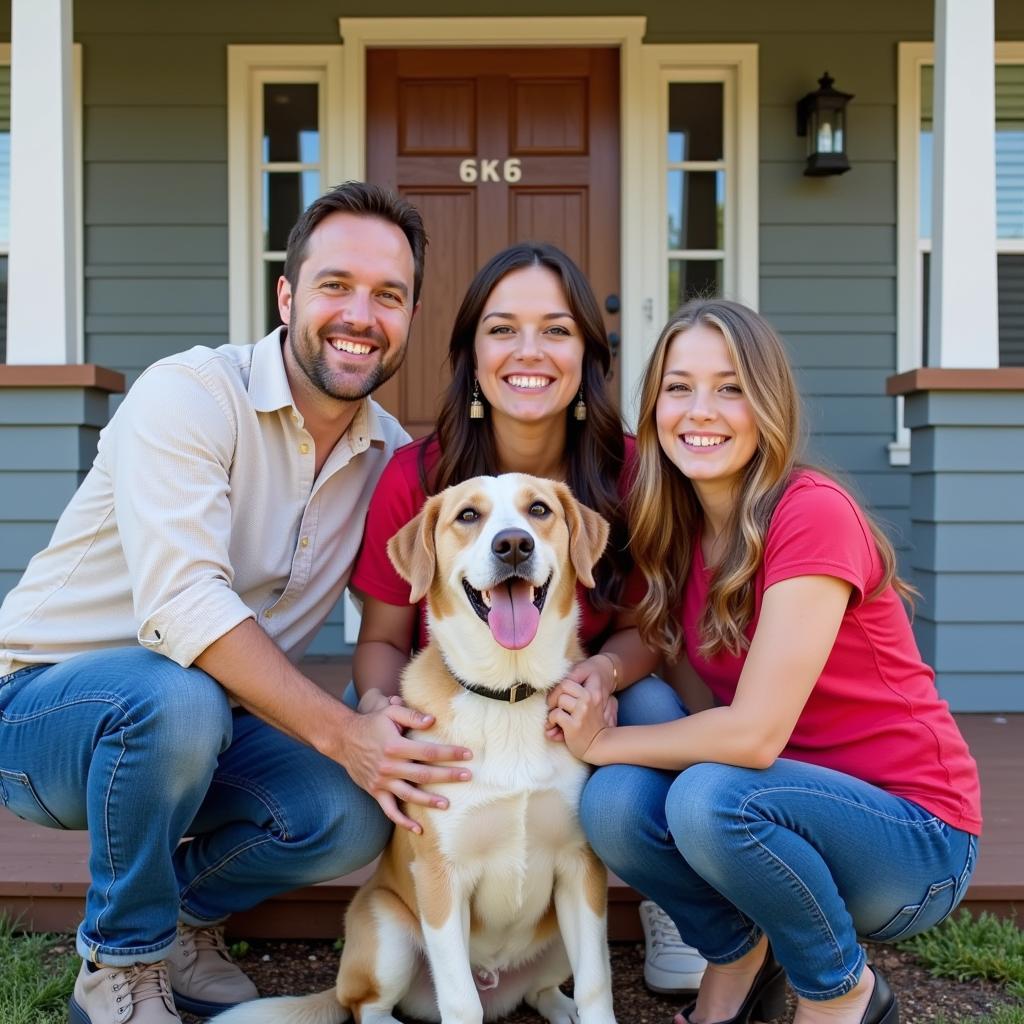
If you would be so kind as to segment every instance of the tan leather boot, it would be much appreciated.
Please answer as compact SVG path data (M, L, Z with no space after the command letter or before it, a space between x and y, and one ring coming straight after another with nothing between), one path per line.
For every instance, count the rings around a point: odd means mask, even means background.
M224 1011L239 1003L258 998L256 987L246 975L232 962L224 940L222 927L197 928L179 922L177 941L169 952L167 962L173 999L179 1010L206 1017Z
M124 967L99 966L94 972L83 961L69 1005L71 1024L156 1024L180 1024L181 1020L173 1004L165 960L154 964L140 964Z

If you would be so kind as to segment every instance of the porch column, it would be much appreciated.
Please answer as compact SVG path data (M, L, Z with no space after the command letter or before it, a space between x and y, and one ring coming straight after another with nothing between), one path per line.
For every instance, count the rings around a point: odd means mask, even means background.
M992 368L999 366L995 202L994 31L994 0L935 0L935 26L933 232L929 287L929 364L937 367Z
M1021 452L1024 448L1024 367L962 369L926 367L889 378L886 393L905 396L906 422L911 431L911 543L907 558L910 579L921 591L913 626L924 660L934 667L939 691L955 711L990 712L1024 712L1024 552L1024 474L1021 470Z
M63 364L77 362L77 285L73 142L72 0L12 0L11 61L11 196L7 360L9 364Z

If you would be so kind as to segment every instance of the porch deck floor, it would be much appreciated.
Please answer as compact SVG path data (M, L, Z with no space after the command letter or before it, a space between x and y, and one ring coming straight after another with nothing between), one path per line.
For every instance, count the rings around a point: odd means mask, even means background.
M1022 812L1020 780L1024 772L1024 715L964 714L956 718L980 766L985 824L977 869L963 904L975 910L987 909L1003 914L1024 910L1024 816ZM77 926L88 881L88 842L86 833L47 830L0 811L0 912L20 919L24 927L38 931L71 931ZM277 897L250 911L232 918L231 933L252 938L333 938L340 934L345 906L370 869L366 868L353 874ZM640 896L632 889L613 877L609 892L609 925L612 939L624 940L641 938L635 905ZM304 668L326 688L337 692L349 678L347 665L337 661L306 664Z

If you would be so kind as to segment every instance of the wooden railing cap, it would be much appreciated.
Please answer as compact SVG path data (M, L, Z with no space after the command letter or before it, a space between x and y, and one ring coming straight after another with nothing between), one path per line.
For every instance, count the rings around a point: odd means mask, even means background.
M34 365L2 364L0 368L0 388L48 388L71 387L92 388L114 393L122 393L125 389L125 379L123 374L95 364L68 364Z

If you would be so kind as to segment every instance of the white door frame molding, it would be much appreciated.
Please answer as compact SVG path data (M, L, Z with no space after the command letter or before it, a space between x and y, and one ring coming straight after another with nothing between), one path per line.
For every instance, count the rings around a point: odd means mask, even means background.
M632 420L634 386L645 359L646 348L638 342L649 334L644 304L652 299L643 276L645 233L636 227L645 222L644 161L641 119L636 114L644 97L644 16L602 17L567 17L340 18L339 26L345 50L344 81L343 177L361 179L365 173L366 49L377 47L511 47L606 46L620 49L620 208L622 241L620 263L622 349L620 358L623 414Z

